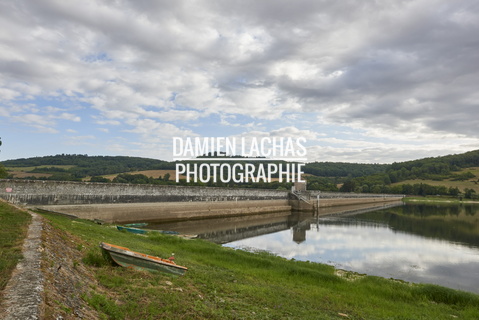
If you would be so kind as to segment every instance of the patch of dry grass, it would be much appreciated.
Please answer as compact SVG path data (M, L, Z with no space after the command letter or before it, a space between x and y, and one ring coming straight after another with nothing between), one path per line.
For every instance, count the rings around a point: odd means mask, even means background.
M174 180L176 176L176 170L144 170L140 171L136 171L128 172L125 173L133 175L136 174L142 174L148 177L151 177L157 179L157 178L162 177L168 173L170 174L170 180ZM107 178L111 180L118 176L121 173L116 173L118 174L103 175L103 177ZM179 175L180 179L186 179L186 176L182 175Z
M446 186L447 188L451 187L455 188L456 186L462 193L465 188L474 189L479 194L479 167L473 167L471 168L466 168L461 170L453 173L459 174L464 173L469 171L477 177L468 180L462 181L452 181L452 179L446 179L441 181L433 180L414 179L408 180L403 181L392 184L393 185L411 184L411 185L415 184L422 183L434 186Z

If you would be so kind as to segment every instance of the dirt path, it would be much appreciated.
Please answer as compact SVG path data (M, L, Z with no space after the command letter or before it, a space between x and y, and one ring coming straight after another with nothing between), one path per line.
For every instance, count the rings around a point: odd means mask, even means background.
M97 287L97 283L90 271L81 262L82 253L78 249L81 245L81 241L63 231L55 228L45 219L41 215L28 211L33 216L22 249L23 259L18 263L3 293L4 299L0 307L0 319L11 320L17 320L53 319L57 320L86 319L92 320L99 319L97 312L90 307L82 298L93 287Z
M4 291L4 301L1 309L6 315L3 319L8 320L19 319L23 320L32 319L43 319L43 306L44 278L41 270L42 258L42 234L43 220L41 216L32 212L28 212L32 215L32 220L28 230L26 240L25 238L22 251L24 258L17 265Z

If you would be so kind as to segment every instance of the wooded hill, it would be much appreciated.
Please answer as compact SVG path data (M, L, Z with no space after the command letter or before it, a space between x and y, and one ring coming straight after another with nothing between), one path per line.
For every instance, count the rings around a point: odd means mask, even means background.
M28 172L37 173L68 172L82 177L104 175L110 174L144 170L175 169L175 162L169 162L160 160L136 157L118 156L92 156L77 154L61 154L61 155L38 157L26 158L4 161L3 165L10 168L21 167L37 167ZM381 164L367 164L335 162L315 162L306 164L305 169L305 173L322 177L357 177L385 172L389 165ZM62 169L61 166L74 166L67 169ZM222 159L218 156L218 163Z
M346 192L371 192L394 193L410 195L446 195L457 196L463 193L466 198L476 198L476 194L479 189L478 184L477 167L479 167L479 149L461 154L427 158L411 161L390 164L384 173L379 173L367 176L347 179L340 190ZM461 184L452 183L458 181L465 182Z
M304 168L309 190L337 191L340 184L339 191L350 192L414 194L420 195L437 194L454 196L464 194L472 197L476 192L479 173L470 168L479 167L479 149L461 154L427 158L411 161L388 164L371 164L328 162L315 162L306 164ZM37 157L4 161L3 165L9 169L10 177L14 177L13 172L23 171L22 178L37 179L109 182L167 184L176 184L170 177L170 173L155 177L137 173L147 170L169 170L175 172L175 162L171 162L145 158L120 156L97 156L60 154L53 156ZM213 186L230 186L264 188L290 188L291 184L274 182L269 184L261 183L237 184L207 184ZM450 181L463 181L467 187L452 186ZM115 175L109 179L103 176Z
M176 184L172 180L176 166L175 162L170 162L153 159L119 156L91 156L79 154L62 154L53 156L26 158L4 161L3 165L8 168L11 178L78 181L130 183L171 184ZM359 177L370 174L385 172L387 165L381 164L372 164L321 162L307 163L304 170L308 177L308 187L313 190L338 191L337 185L342 183L345 177ZM273 182L269 184L263 183L228 184L228 186L234 186L258 188L290 188L292 183L285 183ZM149 174L153 169L157 176L152 178ZM208 186L226 186L221 183L215 183ZM158 176L158 171L164 171L161 176ZM254 165L258 165L261 161L255 161ZM183 180L179 184L187 184ZM221 162L220 156L217 162Z
M54 173L63 172L71 174L74 178L83 178L87 176L95 176L127 172L141 170L170 169L175 169L174 163L158 160L138 157L116 156L92 156L77 154L62 154L60 155L39 157L25 158L13 160L8 160L3 162L4 166L9 168L22 167L35 167L28 172L35 173Z

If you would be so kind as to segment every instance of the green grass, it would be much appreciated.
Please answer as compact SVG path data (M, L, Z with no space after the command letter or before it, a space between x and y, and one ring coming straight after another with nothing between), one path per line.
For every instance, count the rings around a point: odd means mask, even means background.
M201 240L185 240L177 237L159 234L141 236L118 231L111 226L97 224L82 220L72 220L53 215L45 215L55 227L80 237L85 247L78 253L83 255L81 262L89 268L101 285L102 289L92 288L82 297L106 319L155 319L164 318L187 319L346 319L339 314L347 314L349 319L452 319L456 317L462 319L479 319L479 296L473 294L431 285L416 285L370 276L350 277L353 282L335 275L334 267L315 263L288 260L266 252L253 253L223 247ZM102 241L128 247L133 250L164 257L175 253L176 262L189 268L185 276L179 277L167 274L138 271L113 266L103 258L98 244Z
M41 165L39 166L20 167L6 167L5 166L6 170L11 171L28 172L37 168L48 168L53 167L65 169L69 169L73 167L75 167L75 165Z
M31 217L27 212L19 210L0 200L0 291L4 288L10 278L11 274L17 263L22 257L22 242L25 237Z
M476 202L477 200L470 199L466 199L463 197L461 201L458 197L445 196L407 196L402 199L402 201L407 203L412 202L421 202L433 204L434 203L453 203L460 204L458 203Z
M412 185L422 183L434 186L446 186L447 188L451 187L453 188L457 187L463 193L465 188L474 189L479 194L479 167L472 167L470 168L465 168L453 173L458 174L458 175L466 172L470 172L477 177L467 180L463 181L453 181L453 179L446 179L438 181L438 180L415 179L407 180L391 184L394 185L410 184Z

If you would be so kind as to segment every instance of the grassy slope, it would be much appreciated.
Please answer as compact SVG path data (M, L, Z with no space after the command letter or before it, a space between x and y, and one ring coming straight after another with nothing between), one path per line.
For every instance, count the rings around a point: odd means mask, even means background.
M427 203L431 204L438 203L436 204L452 203L456 204L467 203L479 203L475 200L462 198L462 200L456 197L448 196L444 196L438 195L440 196L408 196L402 199L403 202L410 203L408 202L416 203L420 202L421 203Z
M469 168L463 169L453 173L459 174L464 173L469 171L475 175L476 177L472 179L463 181L453 181L450 179L446 179L441 181L431 180L416 179L412 180L407 180L392 184L394 185L411 184L411 185L419 183L429 184L435 186L446 186L447 188L452 187L458 187L461 192L463 192L465 188L474 189L479 195L479 184L477 183L479 179L479 167Z
M455 316L464 319L479 319L479 296L430 285L412 285L401 282L366 276L357 276L347 273L353 281L336 276L333 267L320 264L288 260L265 253L252 253L226 248L200 240L184 240L177 237L162 235L139 236L118 231L110 225L98 225L84 220L71 220L58 216L45 215L54 226L80 237L83 242L79 247L83 261L100 282L102 289L94 288L84 298L99 311L112 319L147 319L152 318L201 319L339 319L348 314L348 319L450 319ZM174 251L177 264L188 266L189 270L185 276L177 277L166 274L141 272L108 265L101 255L98 246L99 241L110 242L133 250L166 257Z
M34 173L28 172L35 169L36 168L46 168L55 167L64 169L68 169L76 166L71 165L40 165L42 166L20 167L6 167L7 170L9 174L11 174L14 178L37 177L49 177L53 175L49 173Z
M76 166L72 165L41 165L39 166L21 167L6 167L6 169L11 171L26 172L33 170L37 168L46 168L55 167L57 168L68 169Z
M0 200L0 291L4 288L11 274L17 263L22 257L21 253L23 240L25 237L31 217L28 213L17 209Z
M170 174L170 179L173 180L175 179L176 171L174 170L144 170L140 171L132 171L127 173L132 175L137 174L142 174L148 177L158 178L163 176L168 173ZM115 173L117 174L104 175L102 176L111 180L113 179L121 173ZM181 175L180 174L180 179L185 179L186 177L187 176Z

